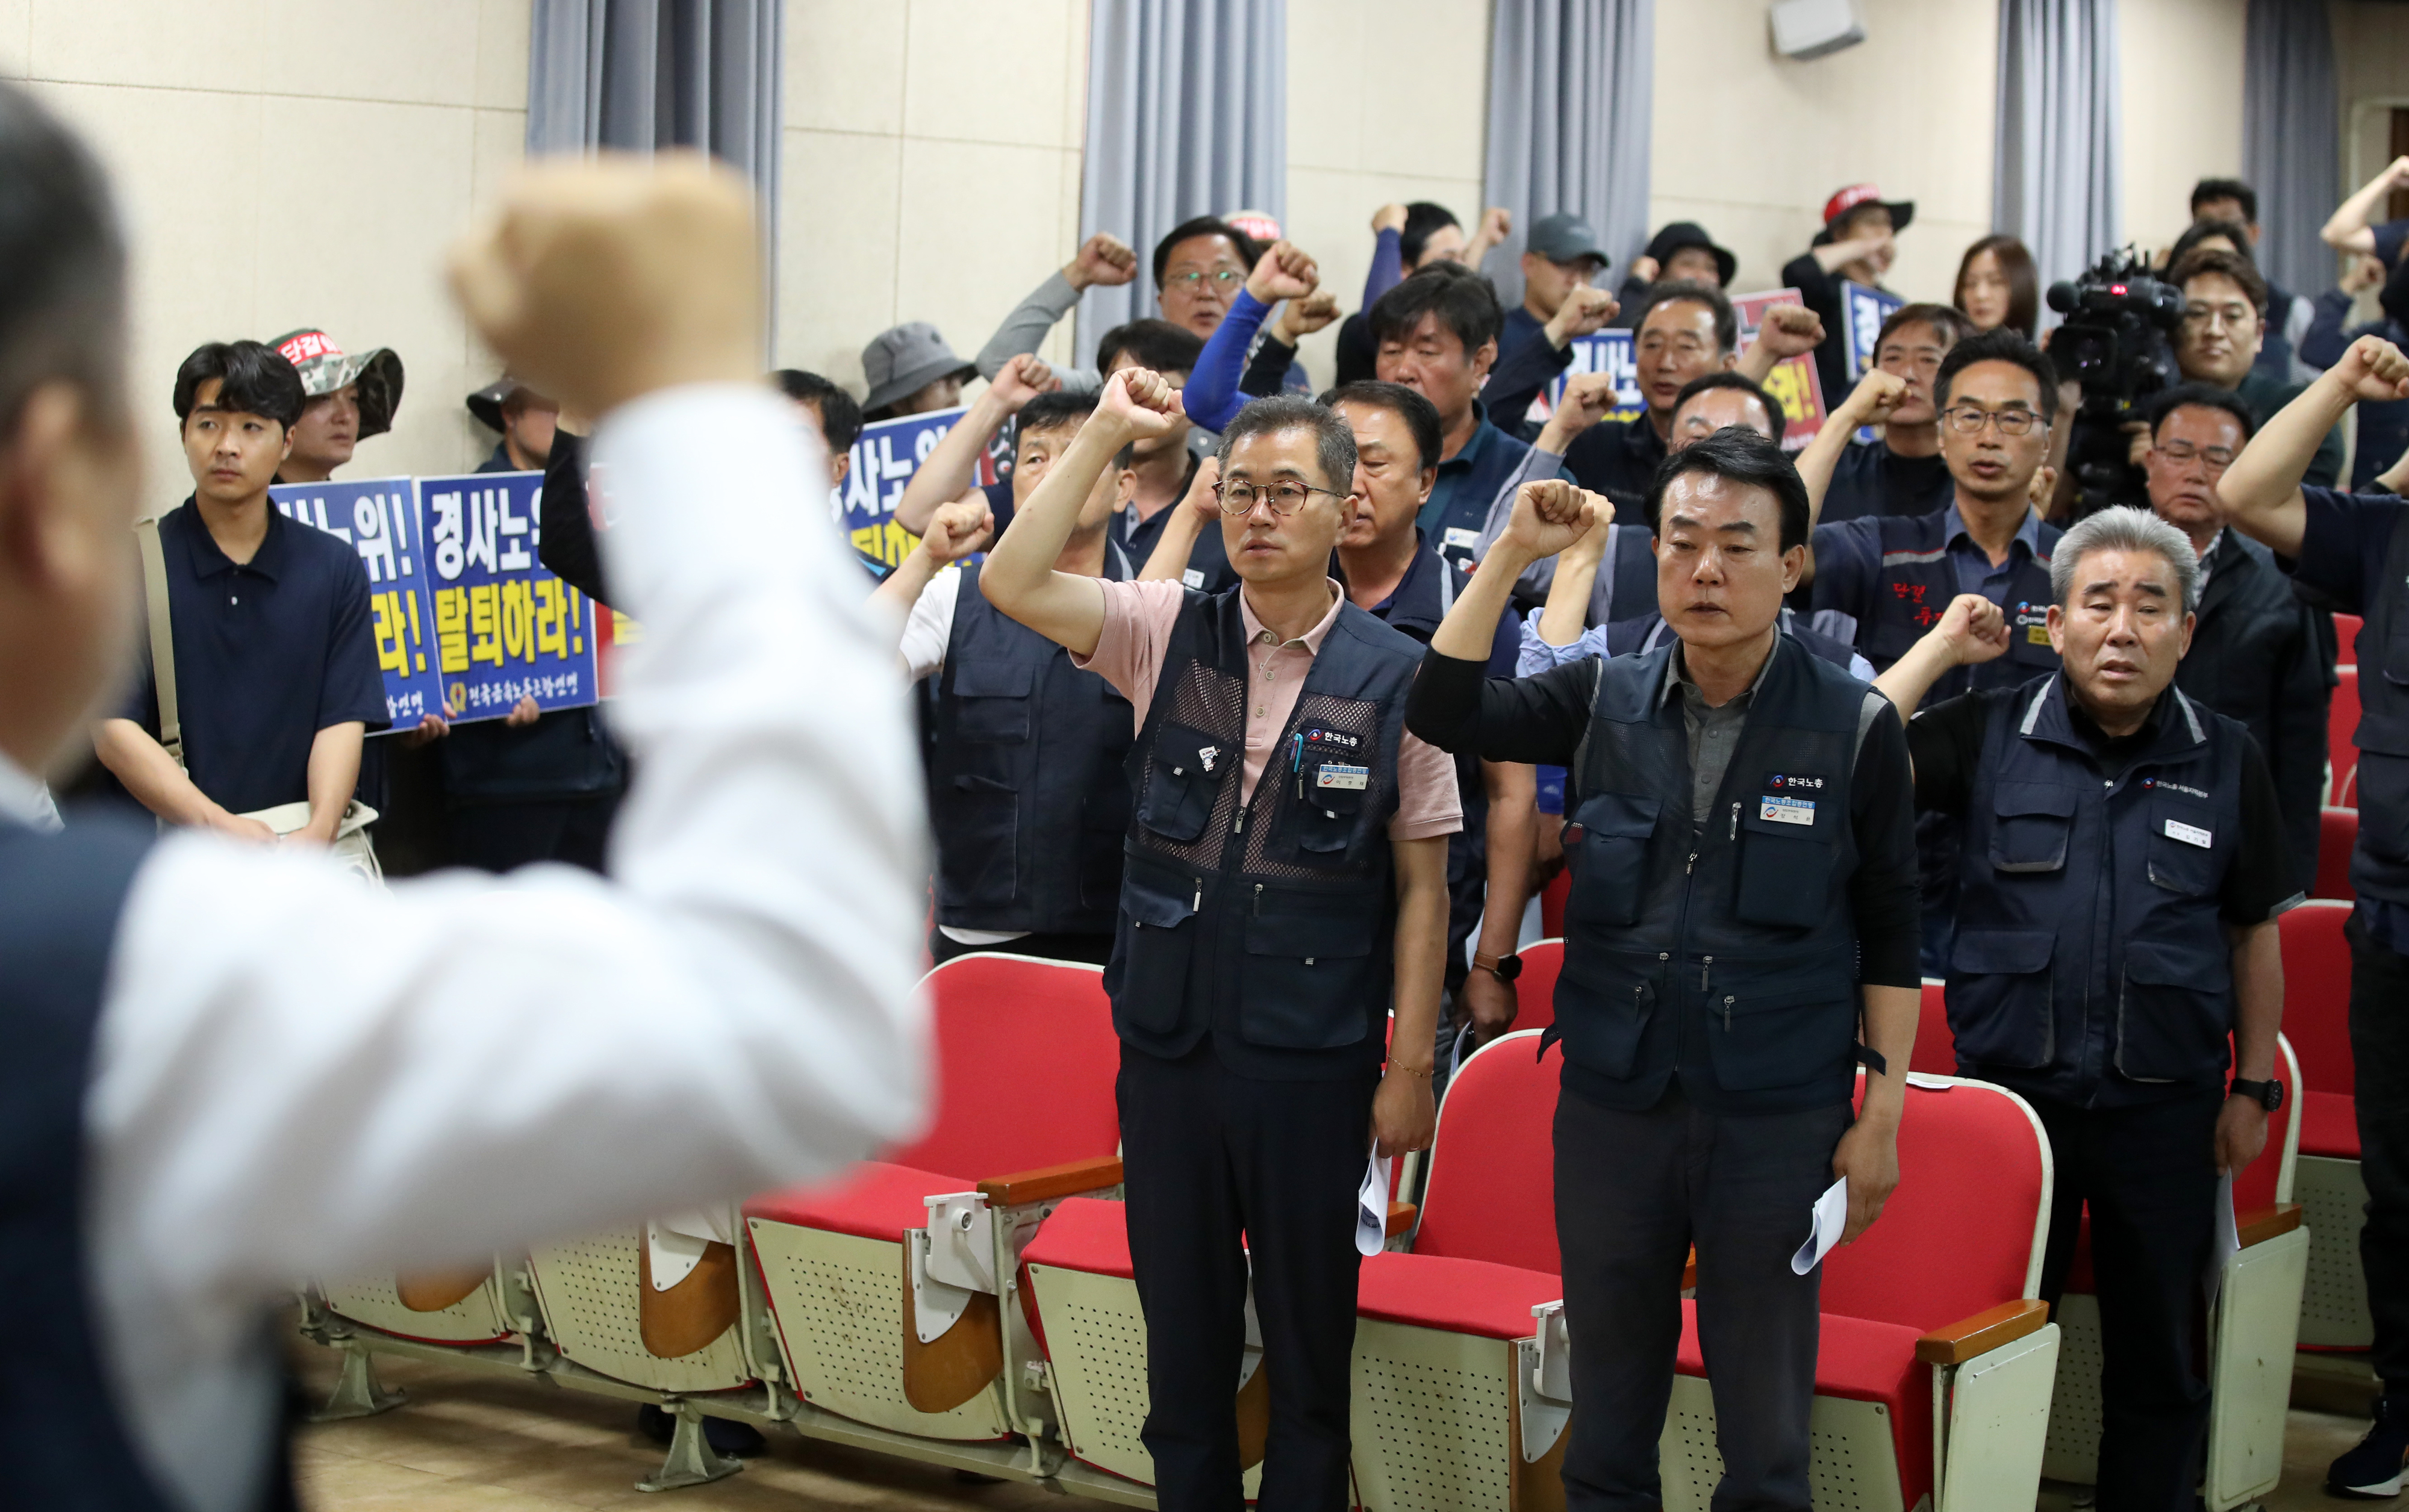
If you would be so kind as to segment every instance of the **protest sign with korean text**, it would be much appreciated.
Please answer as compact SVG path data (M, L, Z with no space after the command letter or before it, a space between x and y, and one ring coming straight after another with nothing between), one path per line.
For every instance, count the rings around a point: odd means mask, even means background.
M1812 353L1786 359L1775 365L1762 386L1782 407L1786 420L1782 450L1795 454L1813 440L1828 411ZM1780 305L1804 305L1803 296L1793 287L1731 297L1740 324L1739 352L1745 353L1753 343L1767 310Z
M426 576L434 608L434 639L447 716L456 722L503 717L525 697L545 711L593 704L598 697L593 605L538 561L540 473L531 471L422 479L419 483Z
M840 527L858 553L885 570L894 569L916 548L918 540L892 519L906 485L941 439L965 415L965 409L957 408L873 423L865 426L852 448L846 478L834 491L832 502ZM972 482L978 484L995 483L1008 474L1010 453L1002 450L1008 426L980 454Z
M1645 413L1645 402L1638 386L1632 332L1624 329L1611 329L1572 338L1567 345L1571 359L1564 374L1551 382L1532 402L1525 419L1543 426L1559 402L1570 375L1604 372L1614 376L1617 400L1602 418L1628 422Z
M1874 365L1876 342L1882 324L1907 302L1901 296L1846 279L1839 281L1847 376L1853 382L1859 379Z
M271 485L269 498L281 514L341 539L357 552L368 579L372 633L394 733L414 728L426 713L441 712L440 682L436 659L433 606L428 595L414 479L401 478Z

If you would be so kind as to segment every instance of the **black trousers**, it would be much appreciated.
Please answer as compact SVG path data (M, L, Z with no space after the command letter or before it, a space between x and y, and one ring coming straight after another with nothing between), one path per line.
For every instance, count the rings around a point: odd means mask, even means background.
M1675 1087L1652 1110L1615 1111L1564 1090L1554 1122L1555 1198L1575 1404L1563 1473L1567 1508L1650 1511L1662 1505L1659 1455L1681 1332L1680 1287L1689 1247L1697 1247L1697 1318L1726 1472L1711 1501L1715 1512L1809 1512L1810 1419L1819 1338L1820 1268L1798 1277L1789 1261L1811 1231L1811 1204L1832 1182L1831 1154L1853 1119L1848 1102L1792 1114L1717 1115L1696 1108Z
M2098 1471L2098 1503L2104 1512L2187 1512L2195 1504L2209 1415L2210 1390L2195 1348L2204 1309L2203 1275L2212 1254L2217 1178L2214 1134L2224 1097L2212 1091L2140 1107L2087 1110L2040 1099L2031 1100L2050 1141L2055 1167L2054 1201L2041 1293L2055 1307L2063 1291L2085 1202L2090 1214L2090 1246L2100 1318L2102 1427ZM2281 1158L2272 1143L2260 1159Z
M608 835L622 795L615 792L583 798L459 805L449 812L449 826L454 863L502 873L538 861L558 861L599 872L604 871Z
M933 928L928 940L933 964L939 964L960 956L984 950L1049 959L1103 965L1107 962L1113 943L1110 932L1091 934L1059 932L1036 932L991 944L972 944L955 941Z
M2369 940L2355 920L2346 928L2353 953L2350 1030L2355 1067L2356 1113L2362 1151L2362 1174L2370 1196L2359 1246L2373 1323L2373 1364L2389 1395L2409 1397L2409 959Z
M1239 1512L1244 1505L1234 1403L1243 1351L1250 1260L1270 1395L1270 1423L1257 1507L1262 1512L1342 1512L1349 1504L1349 1402L1359 1260L1354 1242L1356 1196L1369 1157L1368 1131L1375 1080L1276 1082L1239 1076L1222 1068L1209 1042L1176 1062L1123 1048L1118 1092L1125 1163L1127 1220L1135 1280L1147 1325L1149 1410L1141 1435L1153 1459L1161 1512Z

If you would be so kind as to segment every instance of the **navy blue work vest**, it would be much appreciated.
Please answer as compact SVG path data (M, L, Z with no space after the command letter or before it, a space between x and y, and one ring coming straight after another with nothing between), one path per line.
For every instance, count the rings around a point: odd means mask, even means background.
M1164 1058L1183 1057L1209 1038L1228 1070L1270 1080L1336 1078L1374 1073L1382 1058L1393 969L1393 863L1387 826L1399 806L1398 761L1406 698L1423 654L1419 643L1343 600L1299 693L1295 710L1249 800L1242 805L1248 649L1237 587L1209 598L1190 591L1174 627L1146 724L1128 757L1134 799L1114 950L1104 978L1118 1035L1132 1048Z
M957 929L1101 934L1111 932L1121 882L1120 844L1130 814L1130 788L1119 769L1133 741L1133 711L1101 675L1076 669L1064 648L1000 613L983 598L976 565L964 567L935 702L928 764L932 827L938 839L937 920Z
M1468 932L1479 916L1486 879L1485 828L1487 796L1479 756L1466 751L1453 756L1463 813L1463 828L1449 837L1449 879L1450 894L1450 936ZM1418 558L1385 605L1368 612L1426 647L1457 598L1468 588L1472 573L1464 564L1439 554L1418 529Z
M1882 575L1872 622L1857 628L1857 646L1878 671L1885 671L1933 627L1959 591L1955 564L1948 558L1945 510L1920 516L1883 516L1879 521ZM1951 669L1927 692L1926 702L1936 703L1977 688L2014 685L2057 667L2059 659L2046 638L2046 611L2054 599L2049 574L2050 553L2062 532L2044 522L2039 527L2040 552L2019 560L2003 605L2011 636L2008 654L1984 664Z
M91 1274L84 1230L85 1102L112 944L127 890L156 833L152 827L86 816L64 833L45 836L0 820L0 1019L4 1017L8 1053L0 1058L0 1294L10 1299L0 1350L0 1461L7 1463L10 1505L43 1508L166 1512L171 1504L142 1469L110 1390L87 1281Z
M1847 884L1857 864L1850 795L1867 686L1782 635L1752 704L1713 807L1703 824L1693 822L1691 769L1681 701L1662 697L1673 647L1598 660L1592 718L1569 777L1565 851L1574 877L1565 914L1565 958L1555 999L1569 1088L1612 1106L1650 1105L1669 1073L1723 1111L1796 1109L1850 1096L1857 1026L1856 935Z
M2395 526L2387 551L2383 590L2363 604L2364 623L2358 640L2360 670L2358 681L2361 713L2353 742L2359 754L2357 773L2360 824L2349 868L2357 895L2397 905L2409 904L2409 615L2402 601L2409 593L2409 528Z
M1642 654L1668 646L1674 638L1661 613L1652 611L1635 617L1616 620L1607 626L1607 655L1616 656ZM1781 616L1782 633L1796 640L1816 657L1848 672L1856 651L1849 644L1817 630L1786 607Z
M1946 985L1948 1014L1959 1060L1967 1074L1997 1079L2056 1101L2088 1105L2108 1080L2207 1089L2223 1087L2233 1012L2230 955L2218 899L2240 845L2243 727L2168 688L2155 741L2111 783L2070 723L2063 681L2053 675L2031 682L1993 717L1963 817L1958 921Z

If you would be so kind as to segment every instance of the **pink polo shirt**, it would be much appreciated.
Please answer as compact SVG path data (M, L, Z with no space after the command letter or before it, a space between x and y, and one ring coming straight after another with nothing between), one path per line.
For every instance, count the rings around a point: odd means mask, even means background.
M1186 592L1178 582L1098 582L1104 595L1104 619L1095 652L1074 664L1096 671L1132 701L1141 733ZM1241 618L1248 639L1248 696L1241 802L1248 800L1292 714L1305 677L1345 599L1343 589L1334 580L1332 610L1302 637L1282 642L1258 620L1241 590ZM1398 756L1399 808L1388 826L1392 840L1411 840L1450 834L1463 828L1461 797L1452 757L1406 732Z

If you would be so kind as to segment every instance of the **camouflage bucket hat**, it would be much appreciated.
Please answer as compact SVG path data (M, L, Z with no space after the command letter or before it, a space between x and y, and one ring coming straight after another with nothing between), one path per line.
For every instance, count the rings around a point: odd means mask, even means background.
M360 415L359 439L364 439L389 431L402 394L404 376L400 358L389 348L377 348L359 354L348 354L320 329L307 328L288 333L268 343L291 363L301 378L306 395L314 399L356 382Z

